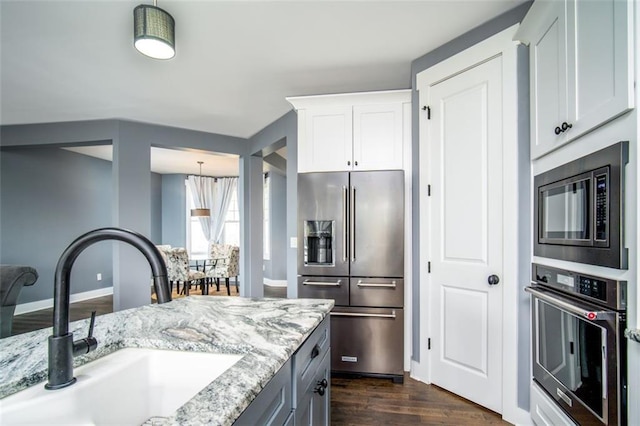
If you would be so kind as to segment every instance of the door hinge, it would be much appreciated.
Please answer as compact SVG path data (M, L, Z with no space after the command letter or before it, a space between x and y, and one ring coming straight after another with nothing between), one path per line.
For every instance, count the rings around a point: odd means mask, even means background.
M430 350L431 350L431 338L428 338L427 345L427 349Z
M428 273L431 273L431 263L432 262L428 261L428 266L427 264L428 268Z
M430 183L427 187L427 196L429 196L430 198L431 194L431 186Z
M422 110L427 112L427 119L430 120L431 118L431 111L429 106L424 106L423 105Z

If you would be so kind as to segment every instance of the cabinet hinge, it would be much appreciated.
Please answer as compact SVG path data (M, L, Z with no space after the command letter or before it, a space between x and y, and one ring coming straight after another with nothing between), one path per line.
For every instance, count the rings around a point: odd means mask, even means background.
M429 106L424 106L423 105L422 110L427 112L427 119L430 120L431 118L431 111Z
M428 266L427 264L428 268L428 273L431 273L431 263L432 262L428 261Z
M428 338L427 347L428 350L431 350L431 338Z

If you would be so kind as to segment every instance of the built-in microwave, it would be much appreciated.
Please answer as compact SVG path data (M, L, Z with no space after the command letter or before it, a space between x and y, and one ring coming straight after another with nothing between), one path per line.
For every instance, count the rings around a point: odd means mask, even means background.
M624 180L625 166L628 162L628 142L623 141L538 175L534 177L535 196L534 221L534 255L544 257L627 270L628 264L628 252L624 245Z

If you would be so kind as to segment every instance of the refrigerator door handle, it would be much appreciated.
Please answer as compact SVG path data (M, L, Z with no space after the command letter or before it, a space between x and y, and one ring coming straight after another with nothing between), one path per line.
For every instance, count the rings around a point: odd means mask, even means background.
M357 286L360 287L367 287L388 288L396 288L396 282L397 281L393 280L389 283L371 283L363 282L362 280L358 280Z
M351 186L350 214L350 232L351 254L351 262L356 262L355 243L355 208L356 190L354 186Z
M346 186L343 186L343 218L342 222L344 230L343 235L343 262L348 262L348 233L347 220L348 212L347 214L348 204L348 190Z
M366 313L361 313L339 312L330 312L331 317L332 316L336 316L355 317L365 317L386 318L390 318L395 319L396 315L395 311L393 311L389 314Z
M337 287L341 285L342 280L338 280L335 282L319 282L306 280L302 283L303 285L318 286Z

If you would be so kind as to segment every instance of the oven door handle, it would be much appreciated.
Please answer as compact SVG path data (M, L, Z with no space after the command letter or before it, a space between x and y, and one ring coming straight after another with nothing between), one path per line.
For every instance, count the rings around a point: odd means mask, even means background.
M615 314L614 312L606 311L594 311L582 308L572 303L566 301L559 296L551 295L547 292L542 291L531 287L526 287L524 290L536 297L554 306L591 321L605 320L614 318Z

